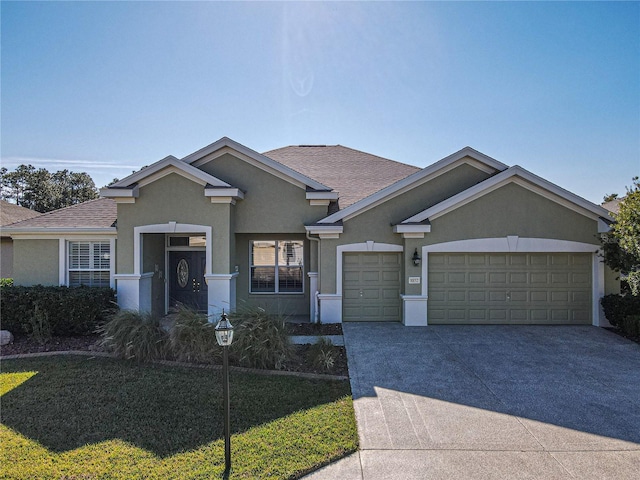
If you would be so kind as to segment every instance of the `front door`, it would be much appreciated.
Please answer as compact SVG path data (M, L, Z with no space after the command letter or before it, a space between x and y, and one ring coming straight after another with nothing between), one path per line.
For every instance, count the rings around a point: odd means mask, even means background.
M200 311L207 311L207 286L204 278L206 261L206 251L171 251L169 254L169 288L170 306L174 307L181 304Z

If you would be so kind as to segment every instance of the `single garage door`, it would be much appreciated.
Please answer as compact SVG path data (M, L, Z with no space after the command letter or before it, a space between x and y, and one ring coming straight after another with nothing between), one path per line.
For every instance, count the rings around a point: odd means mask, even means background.
M428 323L436 324L591 324L592 258L588 253L573 254L563 253L501 254L497 253L457 254L429 254L428 277Z
M397 253L344 253L343 258L343 321L401 321L401 300L400 296L401 282L401 255Z

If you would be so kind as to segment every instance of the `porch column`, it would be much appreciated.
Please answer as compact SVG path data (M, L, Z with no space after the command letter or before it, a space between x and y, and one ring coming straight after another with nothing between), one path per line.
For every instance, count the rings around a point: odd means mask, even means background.
M236 305L236 279L239 273L235 272L230 274L206 274L205 278L208 288L208 311L209 321L215 323L221 314L223 309L227 312L235 311Z
M153 272L141 274L116 274L114 277L116 283L117 299L118 304L121 309L130 310L137 310L146 312L150 312L152 308L151 299L152 301L152 282Z

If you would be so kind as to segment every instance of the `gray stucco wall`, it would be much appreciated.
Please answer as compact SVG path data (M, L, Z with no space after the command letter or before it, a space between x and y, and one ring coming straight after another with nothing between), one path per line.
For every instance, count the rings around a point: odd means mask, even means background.
M117 273L133 273L133 259L134 227L143 225L164 224L173 221L180 223L212 226L213 242L212 273L230 273L234 243L230 237L230 229L233 205L227 204L212 204L209 198L204 196L204 187L188 179L176 174L170 174L141 188L139 196L134 204L118 204L118 233L119 245L117 259Z
M242 190L245 194L245 198L236 204L235 231L239 233L305 233L304 225L312 223L326 216L327 212L327 206L310 206L306 196L305 188L301 188L249 164L229 154L226 154L200 167L204 171Z
M431 222L431 232L425 235L424 244L433 244L462 239L504 237L508 235L517 235L521 237L548 238L588 243L599 245L597 226L597 221L571 210L516 184L508 184Z
M392 226L447 198L488 178L488 174L467 164L463 164L447 172L424 184L385 202L355 217L344 222L344 231L337 240L325 239L321 241L321 293L335 293L336 283L336 246L369 241L399 245L404 245L405 241L400 234L394 233ZM405 248L405 271L410 272L407 255ZM413 248L408 257L413 254Z
M59 241L55 239L50 240L14 240L14 265L18 267L14 269L14 284L19 285L28 286L40 284L45 285L59 285Z
M9 237L2 237L0 240L0 278L13 278L13 240Z
M393 233L391 225L434 204L431 200L434 191L448 198L447 189L440 190L437 186L438 180L454 183L454 175L466 173L462 171L452 171L448 179L444 176L420 187L424 192L409 192L390 201L390 205L382 205L344 223L344 232L339 239L322 240L322 266L321 279L322 293L335 293L336 283L336 250L338 245L364 242L370 240L377 242L404 245L404 294L420 295L422 285L408 285L408 276L420 276L420 268L414 267L411 257L417 247L419 253L423 245L478 238L503 238L510 234L523 237L556 239L594 244L594 252L599 246L596 221L518 185L508 184L432 221L430 233L425 233L424 239L403 239L401 235ZM616 288L612 280L607 280L607 288L612 290Z

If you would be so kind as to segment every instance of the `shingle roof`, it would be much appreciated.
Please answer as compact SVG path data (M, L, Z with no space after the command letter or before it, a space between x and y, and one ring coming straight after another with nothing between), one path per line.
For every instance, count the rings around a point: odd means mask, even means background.
M602 207L615 214L619 213L619 206L622 199L618 198L608 202L602 203Z
M384 158L339 145L325 146L306 146L302 145L285 147L265 152L264 155L339 192L340 197L339 202L340 208L344 208L420 170L420 168Z
M116 221L117 212L116 203L113 199L107 198L99 198L43 214L11 225L11 228L49 228L53 229L60 228L106 228L113 227Z
M40 213L8 202L4 200L0 200L0 225L5 226L17 222L32 218L41 215Z

